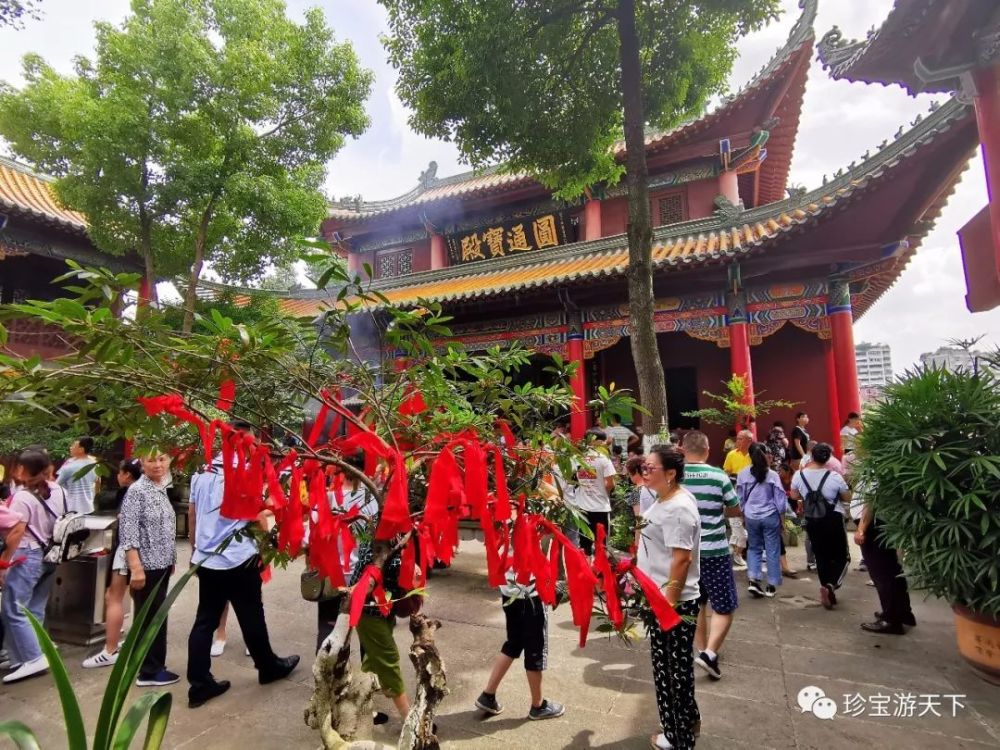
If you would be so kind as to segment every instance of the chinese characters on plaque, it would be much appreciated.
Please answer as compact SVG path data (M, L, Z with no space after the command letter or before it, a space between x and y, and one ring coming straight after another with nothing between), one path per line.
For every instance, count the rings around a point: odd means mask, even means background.
M559 211L539 216L514 219L481 229L465 231L447 235L446 240L452 265L495 259L558 246L567 242L566 216Z

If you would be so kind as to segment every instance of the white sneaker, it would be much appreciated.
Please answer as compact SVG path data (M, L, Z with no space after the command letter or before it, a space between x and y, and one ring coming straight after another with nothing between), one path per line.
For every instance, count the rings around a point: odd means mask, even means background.
M118 650L110 654L105 647L98 653L86 659L82 662L82 666L87 669L111 666L116 663L118 656Z
M19 667L4 677L2 681L5 684L16 682L26 678L46 672L50 667L44 654L36 658L24 663Z
M212 657L218 657L223 655L225 648L226 644L226 640L214 640L212 644L210 652Z

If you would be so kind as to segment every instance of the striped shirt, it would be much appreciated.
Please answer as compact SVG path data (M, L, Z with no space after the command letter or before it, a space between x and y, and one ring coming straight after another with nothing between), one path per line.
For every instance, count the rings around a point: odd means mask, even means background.
M700 557L714 557L729 554L729 545L726 534L724 508L739 506L738 498L726 473L719 468L702 463L685 464L683 487L692 493L696 501L701 519Z

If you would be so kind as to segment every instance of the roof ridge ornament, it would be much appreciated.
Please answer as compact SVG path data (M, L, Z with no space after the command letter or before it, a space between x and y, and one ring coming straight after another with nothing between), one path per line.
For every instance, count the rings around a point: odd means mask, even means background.
M723 220L729 222L735 226L741 215L746 211L741 200L738 204L735 204L723 195L717 195L714 200L715 209L714 215Z
M418 183L421 188L428 188L434 185L437 181L437 172L438 166L437 162L432 160L429 164L426 170L420 173L418 180Z

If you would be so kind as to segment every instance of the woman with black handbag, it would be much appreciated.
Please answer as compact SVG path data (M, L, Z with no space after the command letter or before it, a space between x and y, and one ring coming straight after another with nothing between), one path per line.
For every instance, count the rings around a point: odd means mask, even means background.
M0 611L8 656L5 666L11 670L2 680L5 685L48 671L49 667L30 622L22 609L22 605L40 622L44 623L45 611L54 578L55 566L43 560L52 539L56 519L66 514L66 497L62 487L50 480L52 464L48 454L39 450L27 450L19 456L15 476L20 486L11 499L9 509L18 516L18 521L6 537L6 547L0 557L0 584L5 588Z
M324 578L310 564L302 575L300 588L304 599L317 602L317 635L316 648L317 652L332 631L346 590L334 590L329 580ZM378 514L378 503L368 488L356 477L345 473L343 486L339 500L335 491L328 492L329 501L333 512L347 512L357 507L362 519L351 524L351 531L356 541L363 541L369 534L372 522ZM346 457L345 462L363 473L365 465L365 454L360 451L352 456ZM350 564L344 568L345 581L350 581L356 566L358 551L356 546L350 557Z

